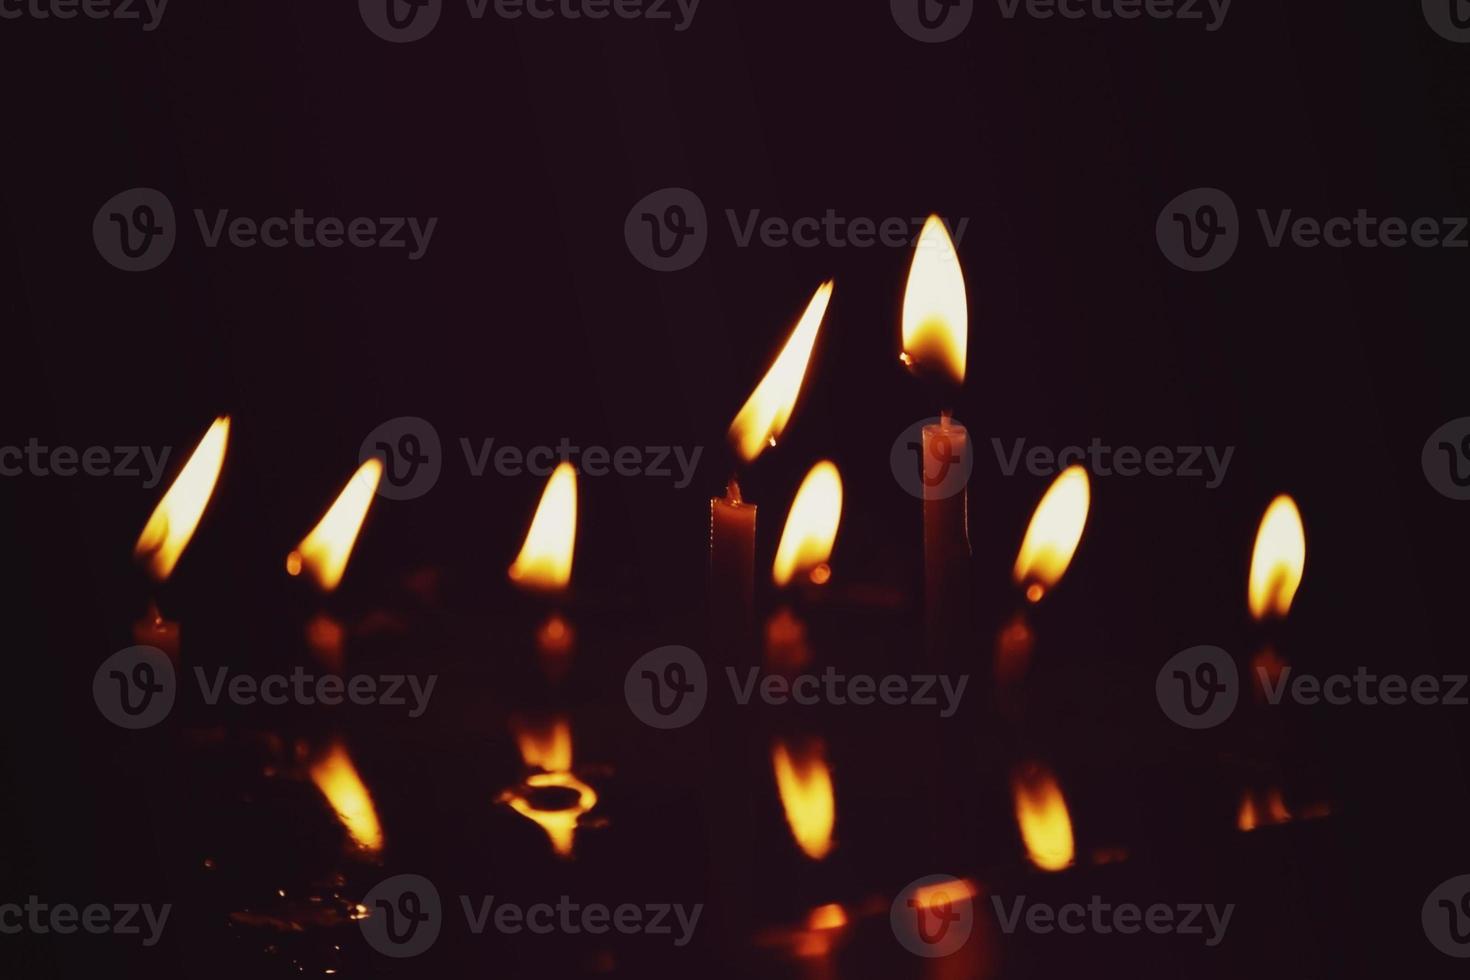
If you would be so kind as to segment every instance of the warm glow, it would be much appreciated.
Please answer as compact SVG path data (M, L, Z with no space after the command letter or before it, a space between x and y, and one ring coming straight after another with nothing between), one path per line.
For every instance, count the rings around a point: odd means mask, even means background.
M529 775L521 787L503 794L500 799L521 815L539 825L547 835L556 854L563 857L572 856L575 833L582 816L596 805L598 798L596 792L572 773L572 738L569 724L565 718L557 718L545 726L513 721L515 738L525 764L530 768L542 770Z
M549 478L519 554L508 570L511 580L525 587L540 590L561 590L567 587L571 578L576 532L577 496L576 471L570 462L561 462Z
M768 445L773 446L788 422L801 389L811 354L833 290L833 283L829 281L819 286L794 330L769 370L734 419L729 430L729 437L739 455L747 462L754 460Z
M287 572L294 576L304 569L309 571L324 591L334 590L344 575L348 561L382 474L383 464L381 458L373 457L362 464L316 526L287 558Z
M310 770L311 779L333 808L352 841L362 850L375 854L382 850L383 835L374 805L344 746L339 743L334 745Z
M1016 560L1013 575L1017 584L1025 584L1027 597L1034 602L1039 600L1047 590L1055 586L1067 569L1083 533L1090 506L1090 486L1086 471L1081 465L1072 465L1058 475L1040 501L1029 524Z
M158 504L146 524L135 546L135 557L144 562L151 576L159 582L168 578L194 533L216 484L227 449L230 421L226 415L215 420Z
M1013 781L1016 814L1022 837L1030 860L1038 868L1048 871L1059 871L1073 864L1075 853L1072 826L1064 798L1054 777L1049 771L1037 764L1020 769Z
M794 753L779 739L773 747L773 762L777 783L787 822L798 845L809 858L820 860L831 851L835 811L833 786L830 773L824 758L824 746L817 740L806 751Z
M572 763L572 743L570 727L567 719L559 718L544 726L521 722L514 724L516 741L525 764L529 767L551 772L570 771Z
M795 933L792 944L795 955L802 958L819 958L828 956L832 953L849 921L846 912L840 904L830 903L813 909L808 916L805 928Z
M773 567L773 578L777 586L787 586L797 574L805 573L816 585L825 582L829 574L826 563L830 557L841 517L843 490L839 472L834 464L828 461L821 461L811 469L801 484L793 501L778 547Z
M912 368L941 375L957 386L964 381L966 370L968 327L967 301L963 274L954 245L942 220L935 214L926 221L916 245L902 307L902 360Z
M1261 793L1255 793L1248 789L1243 792L1240 806L1237 816L1237 826L1239 830L1248 832L1263 826L1284 824L1292 821L1292 815L1286 806L1280 789L1273 788Z
M956 879L922 885L915 889L909 900L914 908L935 909L946 907L954 903L971 899L978 893L975 883L967 879Z
M1306 549L1304 531L1298 507L1290 496L1280 494L1268 506L1258 528L1249 573L1248 595L1250 614L1258 620L1271 616L1286 616L1303 576Z

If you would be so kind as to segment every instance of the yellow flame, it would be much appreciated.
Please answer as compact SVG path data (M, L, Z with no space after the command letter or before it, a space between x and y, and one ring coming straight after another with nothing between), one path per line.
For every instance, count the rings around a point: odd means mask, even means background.
M333 745L324 756L310 768L311 780L323 794L357 847L372 854L380 852L383 845L383 834L373 802L345 747L339 743Z
M915 889L910 898L915 908L933 909L974 898L979 892L974 882L968 879L955 879L922 885Z
M821 461L812 467L800 486L791 506L774 561L773 577L777 586L786 586L797 573L808 573L817 584L827 581L828 575L822 573L831 554L841 517L843 494L841 478L837 467L829 461Z
M381 458L373 457L362 464L318 523L287 558L286 568L290 575L299 575L303 569L309 571L324 591L334 590L344 575L348 561L382 474L383 464Z
M942 220L936 215L931 215L924 225L916 245L902 306L902 360L911 367L920 367L941 373L957 385L963 382L966 371L968 332L968 311L963 273L954 244Z
M577 490L575 469L570 462L561 462L549 478L519 554L510 567L508 573L511 580L527 588L543 590L560 590L566 588L571 579L577 522Z
M1015 563L1013 574L1017 584L1028 583L1027 596L1033 601L1039 600L1046 590L1055 586L1067 569L1081 538L1090 509L1090 485L1086 471L1081 465L1072 465L1058 475L1040 501L1029 524Z
M230 421L227 415L215 420L152 513L135 546L135 557L145 562L150 575L159 582L168 578L191 538L216 485L227 449Z
M832 849L832 836L835 819L835 801L830 771L824 759L824 745L817 740L804 752L793 754L784 742L777 740L773 748L773 763L779 792L787 822L798 845L807 856L815 860L823 859Z
M1273 499L1263 515L1256 537L1249 571L1248 596L1250 613L1257 621L1269 616L1286 616L1303 576L1306 553L1305 535L1299 510L1291 497L1283 494Z
M528 767L542 769L526 777L523 789L509 791L500 798L516 812L542 827L558 856L570 857L573 851L575 832L582 816L595 807L598 797L594 790L570 771L572 762L572 741L569 723L563 718L557 718L545 727L523 722L513 722L514 734L523 759ZM532 797L532 791L558 789L570 792L576 799L568 806L552 809L541 806Z
M565 718L559 718L544 726L523 722L515 723L515 738L525 764L530 767L550 772L570 771L572 764L572 741L569 723Z
M730 440L744 461L751 462L769 445L774 445L788 422L800 392L815 342L833 291L833 283L829 280L818 287L792 333L771 367L735 417L729 429Z
M1071 822L1064 798L1053 775L1043 767L1034 764L1019 770L1013 782L1016 815L1029 860L1038 868L1048 871L1058 871L1070 866L1076 856Z

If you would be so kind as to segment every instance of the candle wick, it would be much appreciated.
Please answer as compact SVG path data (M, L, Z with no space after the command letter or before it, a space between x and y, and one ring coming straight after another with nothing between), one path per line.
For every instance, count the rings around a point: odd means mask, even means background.
M944 427L948 427L952 422L952 410L948 409L942 409L940 415L941 425Z
M736 478L733 475L728 482L726 498L728 503L737 504L742 503L741 491Z

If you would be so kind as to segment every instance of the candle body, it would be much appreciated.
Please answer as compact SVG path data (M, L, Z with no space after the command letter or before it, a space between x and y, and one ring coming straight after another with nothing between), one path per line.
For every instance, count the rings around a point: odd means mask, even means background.
M741 500L738 488L732 483L725 497L711 499L710 592L711 629L715 650L729 663L747 658L750 654L754 620L754 551L757 507Z
M949 419L922 429L923 461L924 584L926 647L932 662L942 662L951 659L968 638L970 617L970 550L967 515L967 487L954 488L955 474L969 452L967 429Z
M136 644L150 646L161 650L177 664L180 653L180 626L178 622L168 620L163 617L156 605L152 605L147 613L133 624L133 637Z

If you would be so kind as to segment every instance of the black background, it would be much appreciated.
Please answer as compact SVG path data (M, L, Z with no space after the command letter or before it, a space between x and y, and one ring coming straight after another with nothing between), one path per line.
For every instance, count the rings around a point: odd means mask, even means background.
M462 668L448 718L379 734L376 788L398 869L476 867L463 858L536 844L488 807L515 758L499 722L473 720L476 691L507 711L516 698L497 687L498 626L517 606L503 579L541 488L537 478L471 478L457 441L706 446L696 481L584 478L576 585L605 615L601 645L583 644L576 700L598 738L578 739L578 758L622 768L607 858L571 887L613 902L635 868L664 900L701 901L729 821L670 822L689 785L708 785L706 736L661 741L629 719L618 694L627 662L662 642L700 643L707 498L724 484L722 433L819 281L835 278L835 295L791 429L746 480L762 511L759 568L767 567L787 501L814 459L837 461L848 498L834 564L840 579L917 588L920 509L889 473L889 445L932 407L896 361L907 248L737 248L723 213L970 219L959 245L971 299L970 374L955 410L978 441L971 505L981 622L992 629L1013 607L1005 575L1045 477L1001 475L989 442L1237 447L1219 490L1188 479L1095 478L1092 518L1077 561L1045 610L1053 708L1036 730L1072 801L1079 840L1152 855L1128 885L1138 896L1238 902L1239 943L1216 954L1114 942L1002 956L1004 975L1042 975L1074 960L1135 976L1451 975L1419 928L1419 905L1436 884L1469 870L1464 708L1297 709L1289 737L1334 816L1245 858L1233 852L1230 726L1198 739L1168 725L1153 702L1153 674L1179 648L1208 641L1249 656L1244 580L1255 523L1274 493L1293 493L1307 525L1308 570L1289 624L1292 658L1315 671L1464 672L1465 508L1432 490L1419 466L1423 440L1465 408L1461 346L1464 250L1267 248L1254 210L1412 217L1467 214L1466 52L1429 31L1417 6L1234 3L1220 31L1177 21L1007 20L983 3L962 38L937 46L909 40L882 5L703 2L688 32L646 21L474 21L454 2L427 40L392 46L369 34L352 5L174 4L155 33L111 21L2 21L5 376L0 444L176 446L170 474L217 413L236 423L222 485L170 588L182 608L199 608L219 662L291 663L277 647L281 559L350 474L366 432L399 414L429 418L446 444L445 475L425 499L376 502L338 601L354 611L398 601L409 570L435 567L446 582L432 662ZM10 620L0 761L0 901L39 892L55 901L195 901L175 873L201 830L163 731L131 737L100 720L88 694L95 665L123 644L142 592L127 556L159 492L133 479L5 478ZM1004 824L969 823L953 869L902 863L904 795L884 781L922 750L876 720L832 718L844 875L882 892L935 870L974 875L1015 836ZM439 216L422 261L398 251L205 248L191 220L194 207L244 215ZM0 937L27 976L206 976L233 960L200 898L200 939L171 934L153 951L105 937ZM671 184L695 189L712 216L710 247L692 269L660 275L636 263L623 241L623 217L642 195ZM180 244L159 270L127 275L102 262L89 231L101 203L134 185L162 189L181 216ZM1221 270L1189 275L1160 256L1153 221L1167 200L1197 185L1226 189L1246 224L1240 249ZM644 971L753 972L739 955L763 913L733 906L684 959L664 954ZM417 967L451 976L545 974L534 946L451 944ZM850 655L888 670L906 669L913 608L904 607L880 645ZM772 788L752 780L750 839L789 849ZM916 969L901 951L848 964L854 976ZM961 813L985 810L993 787L958 790ZM520 855L511 879L555 886ZM471 869L459 887L495 894ZM945 736L969 740L968 713Z

